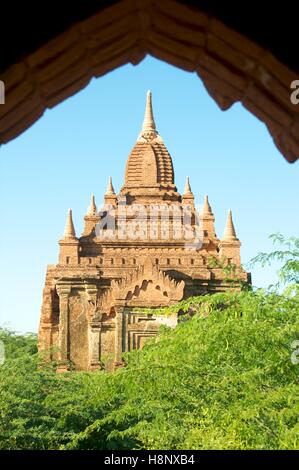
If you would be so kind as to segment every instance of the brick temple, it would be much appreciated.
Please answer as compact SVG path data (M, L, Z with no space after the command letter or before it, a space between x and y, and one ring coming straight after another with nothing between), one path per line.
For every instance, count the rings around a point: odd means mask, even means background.
M160 324L176 325L177 317L145 312L147 308L155 309L173 304L191 296L217 292L236 287L238 283L250 282L250 276L240 265L240 242L236 234L230 210L222 239L217 238L214 226L215 218L206 195L199 211L196 210L193 192L187 177L183 194L179 193L175 185L172 159L156 127L153 115L151 93L147 92L144 121L141 131L127 161L123 186L116 195L110 176L102 208L98 211L93 195L84 220L84 230L80 238L76 236L71 210L69 210L63 237L59 242L60 249L58 265L48 265L42 303L39 334L39 349L48 351L50 358L58 361L60 371L70 368L90 370L105 366L110 369L122 364L122 353L135 348L141 348L146 340L156 335ZM223 269L225 265L235 266L233 284Z

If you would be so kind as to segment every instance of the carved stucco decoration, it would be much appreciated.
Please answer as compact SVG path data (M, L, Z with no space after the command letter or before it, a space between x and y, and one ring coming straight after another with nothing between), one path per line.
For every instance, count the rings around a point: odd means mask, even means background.
M114 304L120 302L126 305L133 304L135 300L139 300L142 304L146 301L150 305L152 302L154 304L167 305L171 302L177 302L183 299L185 283L183 280L177 281L173 279L163 271L159 270L157 266L153 265L151 260L148 256L144 261L144 264L125 276L122 280L112 280L110 289L105 292L100 302L100 311L108 311L112 308Z

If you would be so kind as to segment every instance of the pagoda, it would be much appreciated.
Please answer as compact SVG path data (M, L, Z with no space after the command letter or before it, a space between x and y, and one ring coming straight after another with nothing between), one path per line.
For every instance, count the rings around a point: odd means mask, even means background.
M156 127L153 113L151 92L148 92L142 129L127 160L123 185L117 195L110 176L102 205L98 210L93 194L84 219L84 229L81 237L76 235L71 208L68 212L64 233L59 243L59 264L48 266L43 294L39 333L39 349L47 351L49 358L58 361L58 370L89 370L105 367L110 370L121 365L123 353L135 348L141 348L146 340L156 335L161 324L176 325L177 316L164 316L157 309L174 304L191 296L224 291L228 289L239 289L243 283L250 283L250 275L240 265L240 242L237 237L230 209L223 237L218 239L214 228L215 219L208 197L204 197L199 211L196 207L194 197L188 177L182 194L178 192L175 182L172 159Z

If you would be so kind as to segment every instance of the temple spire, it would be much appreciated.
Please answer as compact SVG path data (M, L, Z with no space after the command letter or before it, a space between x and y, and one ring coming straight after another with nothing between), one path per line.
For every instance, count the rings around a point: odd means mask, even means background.
M148 90L146 98L146 104L144 118L141 131L138 137L137 142L149 142L155 139L160 142L163 142L157 131L153 114L152 101L152 95L150 90Z
M230 241L237 240L236 234L232 218L232 213L231 208L228 212L228 215L225 229L224 234L222 240L226 241Z
M211 238L212 239L217 238L214 225L215 218L210 205L207 194L204 197L204 201L202 210L200 216L200 218L202 222L202 228L204 235L207 239Z
M204 198L204 200L202 212L203 215L212 214L212 210L210 204L209 205L208 195L205 195Z
M112 178L110 175L109 178L107 188L105 195L115 195L115 193L112 182Z
M97 209L95 201L95 198L93 194L91 197L91 199L90 204L87 211L87 215L96 215L97 213Z
M69 238L75 238L76 236L75 230L72 217L72 211L73 210L69 209L67 216L65 228L64 233L64 239Z
M146 99L146 103L144 119L142 127L142 132L145 131L156 131L156 127L153 114L152 103L152 94L150 90L147 93Z
M187 175L186 180L184 192L184 194L192 194L192 190L191 189L189 177Z

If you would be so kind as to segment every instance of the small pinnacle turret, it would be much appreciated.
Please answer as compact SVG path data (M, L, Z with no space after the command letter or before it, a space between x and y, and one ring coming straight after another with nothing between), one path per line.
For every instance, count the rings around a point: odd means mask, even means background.
M232 213L231 209L229 209L228 214L226 225L224 233L222 240L227 241L233 241L238 240L236 236L236 234L232 218Z
M95 223L99 221L100 216L98 212L97 213L97 208L94 195L92 193L90 203L85 216L84 217L84 222L85 220L84 226L84 230L82 234L84 236L90 236L91 233L94 233L95 225Z
M240 255L240 248L241 244L239 240L236 236L236 234L232 218L232 212L233 211L229 210L226 224L223 237L220 242L219 247L220 249L219 254L221 258L227 259L228 264L234 264L239 267L241 262Z
M188 194L192 194L192 190L191 189L189 177L187 175L186 180L184 192L184 195Z
M93 194L91 197L91 199L90 204L87 210L87 215L92 216L97 215L97 209L95 201L95 198Z
M112 178L113 177L109 176L108 185L107 184L107 189L104 196L105 203L105 207L107 205L115 205L117 200L117 196L114 189L112 182Z
M204 198L204 200L202 212L203 215L212 215L212 210L210 204L209 205L208 195L205 195Z
M72 211L73 210L69 209L67 216L65 228L64 233L64 239L72 238L76 238L76 235L72 217Z
M186 181L185 185L184 192L182 195L182 203L185 207L187 205L191 207L194 212L194 196L192 192L190 183L189 178L190 177L186 177Z
M114 187L113 186L112 182L112 178L110 175L109 178L107 188L105 195L115 195Z
M202 222L202 227L204 234L205 237L208 238L215 239L216 237L215 229L214 224L215 218L210 205L207 194L204 197L204 201L202 210L200 216L200 218Z

